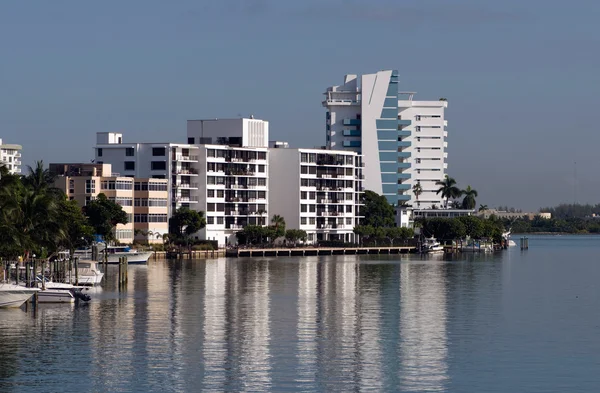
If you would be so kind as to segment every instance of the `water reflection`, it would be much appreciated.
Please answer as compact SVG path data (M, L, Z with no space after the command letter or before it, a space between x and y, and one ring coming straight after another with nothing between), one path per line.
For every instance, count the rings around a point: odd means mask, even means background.
M226 360L227 356L226 337L226 299L227 279L226 262L223 260L206 261L205 271L204 298L204 333L203 337L204 343L203 348L204 376L204 390L209 391L223 391L225 386L226 378Z
M298 264L298 302L297 311L298 315L297 328L297 350L296 355L298 362L298 374L296 378L297 386L307 390L316 390L315 384L317 369L317 351L318 329L317 312L318 284L317 273L318 263L314 261Z
M448 379L446 322L447 318L444 264L434 262L426 264L402 264L401 269L400 295L401 299L400 312L400 326L401 338L398 344L401 362L400 374L401 388L411 391L443 391Z
M152 262L146 267L130 268L128 288L120 291L113 274L87 307L63 305L42 311L36 316L19 310L11 321L0 311L0 341L7 344L0 345L0 388L3 381L21 382L25 374L40 375L38 386L62 387L57 390L112 391L273 391L290 390L313 391L398 391L436 391L448 387L447 288L444 261L401 262L392 257L369 257L341 256L324 258L249 259L164 262ZM23 354L41 345L54 351L46 358L55 365L52 376L23 361ZM72 364L86 364L83 369ZM29 327L20 331L20 324ZM17 362L20 368L10 367Z

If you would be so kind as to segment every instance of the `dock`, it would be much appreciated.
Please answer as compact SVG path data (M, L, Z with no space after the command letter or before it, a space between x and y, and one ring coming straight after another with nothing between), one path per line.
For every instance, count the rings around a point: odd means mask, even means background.
M225 252L227 257L255 257L278 256L310 256L333 255L348 255L371 254L404 254L417 251L415 246L404 246L402 247L373 247L351 248L265 248L239 248L229 249Z

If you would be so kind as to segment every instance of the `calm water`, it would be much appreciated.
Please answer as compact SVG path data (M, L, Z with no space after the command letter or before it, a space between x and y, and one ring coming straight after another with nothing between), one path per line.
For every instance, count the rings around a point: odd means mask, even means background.
M152 261L149 266L131 267L128 289L118 292L113 269L103 288L94 291L91 304L76 307L68 305L40 306L37 315L25 310L0 310L0 392L35 391L129 392L238 391L311 391L600 392L600 237L530 237L530 250L522 252L516 249L493 255L469 256L453 261L405 256L278 258L168 262Z

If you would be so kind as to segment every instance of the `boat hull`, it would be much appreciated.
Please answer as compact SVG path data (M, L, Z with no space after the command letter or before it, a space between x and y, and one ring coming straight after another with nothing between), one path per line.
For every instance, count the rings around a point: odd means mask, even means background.
M38 292L38 290L34 288L24 288L16 285L8 284L0 284L0 308L17 308L24 304L35 292Z
M41 290L38 294L38 303L75 303L75 298L72 293L68 290L45 289L47 290Z
M153 252L133 252L129 253L120 253L108 254L108 264L119 264L119 257L126 257L128 264L146 264L148 260L151 256Z

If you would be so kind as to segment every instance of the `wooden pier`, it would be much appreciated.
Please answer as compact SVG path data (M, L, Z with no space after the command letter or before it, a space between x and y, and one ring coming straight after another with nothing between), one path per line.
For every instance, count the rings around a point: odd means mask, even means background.
M247 248L229 249L225 252L227 257L256 257L279 256L310 256L333 255L348 255L371 254L404 254L417 251L415 246L406 246L404 247L375 247L353 248Z

